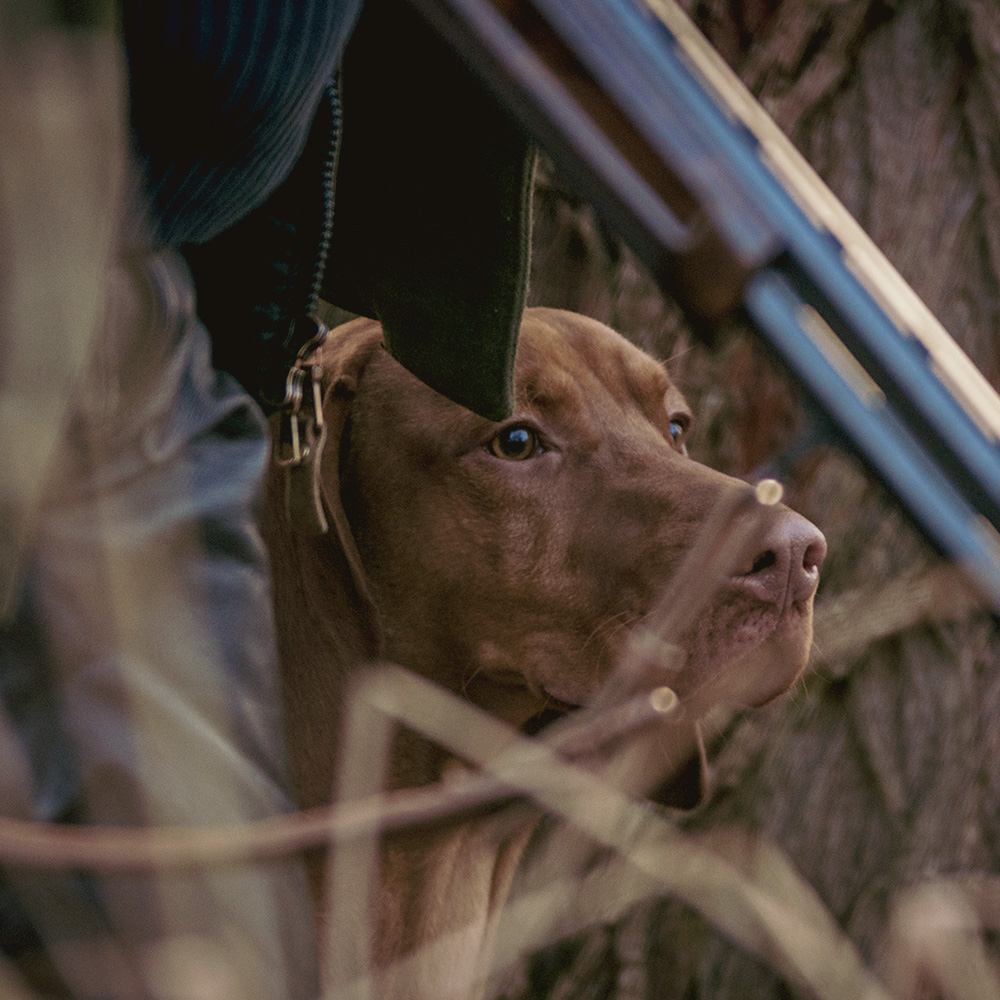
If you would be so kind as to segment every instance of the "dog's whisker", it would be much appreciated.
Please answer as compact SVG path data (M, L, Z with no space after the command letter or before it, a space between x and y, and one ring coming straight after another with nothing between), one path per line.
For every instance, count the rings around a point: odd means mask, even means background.
M681 359L691 352L694 345L688 344L674 350L664 361L665 366L669 368L672 364Z
M481 664L474 661L467 664L466 669L462 673L459 688L461 695L467 698L472 685L478 678L487 675L487 669Z
M630 611L622 611L603 620L595 627L584 642L582 649L585 651L599 641L606 645L613 638L623 631L631 628L644 617Z

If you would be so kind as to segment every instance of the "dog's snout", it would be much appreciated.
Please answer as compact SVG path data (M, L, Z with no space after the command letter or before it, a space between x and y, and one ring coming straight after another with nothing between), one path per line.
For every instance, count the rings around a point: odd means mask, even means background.
M821 531L807 519L787 509L771 527L753 557L735 577L735 581L768 603L803 602L814 596L819 580L819 571L827 552L826 540Z

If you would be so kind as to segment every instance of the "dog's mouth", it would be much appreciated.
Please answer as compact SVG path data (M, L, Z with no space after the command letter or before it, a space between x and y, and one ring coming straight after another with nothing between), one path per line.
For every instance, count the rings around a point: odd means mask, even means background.
M525 735L534 736L540 733L556 722L580 707L559 700L549 696L546 707L529 718L520 728Z

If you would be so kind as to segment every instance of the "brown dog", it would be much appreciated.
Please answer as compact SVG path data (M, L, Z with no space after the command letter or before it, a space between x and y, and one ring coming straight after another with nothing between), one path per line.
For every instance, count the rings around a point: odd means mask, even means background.
M402 664L528 732L547 714L591 703L623 653L633 626L643 621L722 499L750 495L751 487L695 463L685 450L690 411L660 364L596 321L556 310L531 309L524 318L517 355L517 410L509 421L495 425L436 394L401 367L383 348L379 324L360 319L335 330L321 351L329 438L322 470L322 495L334 530L320 539L296 534L283 517L280 475L273 478L265 526L272 557L289 742L296 790L302 807L329 802L334 780L341 706L349 675L362 662L382 658ZM685 704L729 676L731 700L760 705L786 690L803 670L811 640L812 604L826 545L818 529L784 507L758 508L758 536L676 640L683 652L663 679ZM386 846L375 949L377 962L389 962L452 926L478 926L465 946L475 948L506 886L524 834L502 849L492 842L477 853L469 829L395 840ZM396 745L389 782L395 788L439 780L447 757L428 744L412 740ZM404 995L429 996L459 974L446 968L437 983L406 983ZM312 877L318 895L322 881L318 862Z

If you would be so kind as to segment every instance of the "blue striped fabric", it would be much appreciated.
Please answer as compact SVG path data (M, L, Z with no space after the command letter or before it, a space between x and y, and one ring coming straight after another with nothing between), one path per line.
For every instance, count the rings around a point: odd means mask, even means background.
M338 64L361 7L361 0L125 0L122 13L129 68L134 143L147 180L158 237L165 245L205 242L260 205L288 173L302 148L325 84Z

